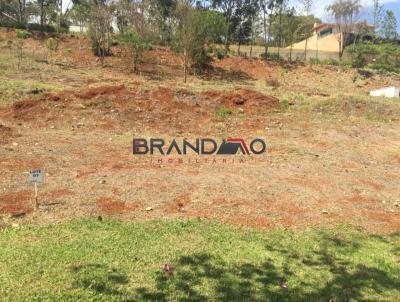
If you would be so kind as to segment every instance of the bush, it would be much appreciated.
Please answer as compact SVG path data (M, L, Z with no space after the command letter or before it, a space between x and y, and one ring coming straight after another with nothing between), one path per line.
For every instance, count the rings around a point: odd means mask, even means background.
M227 53L225 50L226 49L218 48L217 48L215 52L217 58L220 60L224 59L226 57Z
M321 60L317 59L319 58L311 57L309 60L310 64L313 65L317 65L322 63Z
M200 73L208 67L212 61L210 50L212 44L214 44L223 33L223 29L225 24L225 20L222 14L214 12L196 10L187 4L178 5L177 12L178 19L180 25L173 38L172 48L177 52L182 54L184 62L185 82L188 69L190 68Z
M323 61L322 62L322 63L328 65L339 66L340 64L340 62L338 60L330 58L331 59L327 59Z
M359 43L355 45L349 46L346 50L350 55L352 60L351 63L352 67L361 68L367 66L372 69L378 70L382 72L393 72L400 73L400 47L395 43L379 40L372 41L364 41Z
M267 78L266 81L266 85L269 86L276 88L280 86L279 80L276 78Z
M34 23L31 23L27 25L27 29L30 30L40 31L43 32L54 33L56 31L55 27L50 25L46 24L43 25Z
M350 46L350 47L348 51L350 53L351 61L351 66L354 68L364 68L367 62L366 55L371 52L370 46L369 48L367 44L358 44Z
M216 114L217 116L225 118L226 117L230 116L232 114L232 110L225 108L222 107L222 108L217 109Z
M364 78L370 78L373 74L374 73L370 70L361 68L357 70L359 75Z
M56 52L58 49L58 42L57 40L53 38L49 38L48 40L47 38L46 45L47 49L52 52Z
M261 58L265 60L280 61L281 61L284 59L279 55L276 53L263 53L260 55L260 59Z
M360 51L357 52L356 51L352 57L351 66L355 68L361 68L365 67L366 63L367 63L366 59L365 54Z
M320 64L324 65L341 66L341 67L352 66L352 61L342 59L341 61L332 58L321 60L317 58L310 58L310 64L316 64L314 65Z
M62 26L58 29L58 33L65 34L69 33L69 26Z
M120 42L119 37L115 38L115 37L111 39L111 46L119 46L120 44Z
M377 57L377 59L369 66L373 69L385 72L391 72L400 73L400 59L398 56L397 58L387 53L384 53Z
M52 33L56 31L55 27L51 25L46 24L42 25L35 23L24 23L12 20L0 20L0 27L12 28L19 29L31 30L45 32Z
M27 39L28 38L32 35L29 31L22 29L18 29L17 28L16 33L17 38L23 39Z
M280 100L280 107L282 111L284 111L288 110L288 109L290 106L289 101L287 99L284 99Z
M25 29L27 28L27 24L20 22L12 20L0 20L0 27L12 28L21 29Z
M138 72L138 64L140 63L142 55L144 51L149 49L151 43L147 42L151 40L150 39L146 37L140 35L135 31L131 30L127 30L118 37L118 39L119 43L128 47L132 57L133 68L134 72Z

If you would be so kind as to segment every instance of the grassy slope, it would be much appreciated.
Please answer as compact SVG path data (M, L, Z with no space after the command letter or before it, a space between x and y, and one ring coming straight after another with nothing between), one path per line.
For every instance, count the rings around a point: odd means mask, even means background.
M17 70L18 60L9 54L2 53L0 48L0 106L8 104L22 98L31 96L28 92L34 89L42 89L50 92L55 91L62 91L62 85L55 84L49 84L46 80L42 79L42 74L48 74L52 72L50 66L46 66L42 71L38 66L40 66L30 57L24 58L23 67L26 68L25 64L36 71L33 78L31 73L25 71L21 66L21 70ZM25 79L15 79L15 74L22 74Z
M377 236L342 227L334 231L309 230L301 232L278 230L263 232L203 221L150 221L137 223L116 221L79 220L64 224L41 227L30 226L19 229L5 229L0 232L0 297L7 301L159 301L330 301L389 301L398 301L400 297L400 262L400 235ZM162 271L161 266L167 262L174 266L173 274L169 275ZM283 279L289 289L281 288Z

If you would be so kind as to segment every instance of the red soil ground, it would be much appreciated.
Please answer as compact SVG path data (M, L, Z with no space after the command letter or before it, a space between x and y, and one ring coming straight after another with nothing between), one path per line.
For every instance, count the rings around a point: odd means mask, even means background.
M399 205L400 122L393 104L374 103L366 96L369 88L387 84L400 84L400 79L379 76L360 82L354 82L355 70L339 71L330 67L290 66L284 67L254 59L232 57L214 61L214 70L202 78L191 76L188 84L182 84L180 58L164 48L156 48L145 55L140 75L133 75L120 49L115 49L113 57L106 58L104 68L94 58L85 39L78 37L61 40L60 49L68 49L69 56L57 53L56 73L42 75L51 83L69 83L62 92L44 92L29 94L0 108L0 215L26 215L18 220L22 223L50 223L83 216L116 215L128 219L188 217L206 217L259 228L283 227L296 228L318 225L334 226L339 223L347 223L376 232L400 232ZM171 156L135 157L131 154L132 137L157 137L170 138L225 137L266 137L268 144L268 154L260 157L235 156L224 162L218 157L205 162L204 158ZM39 210L32 213L33 189L23 172L40 167L46 168L46 183L39 186ZM7 77L23 80L36 74L37 70L29 70ZM230 117L222 117L215 113L220 107L232 110ZM29 39L26 43L42 51L41 41ZM370 113L386 118L385 122L370 120ZM294 108L287 111L281 108L281 99ZM353 94L366 99L353 100ZM12 32L7 32L7 37L12 38Z

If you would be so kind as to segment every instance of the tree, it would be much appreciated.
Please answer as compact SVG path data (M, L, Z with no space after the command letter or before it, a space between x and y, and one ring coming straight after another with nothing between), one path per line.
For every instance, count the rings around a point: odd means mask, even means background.
M13 1L5 0L0 0L0 20L5 18L7 19L11 19L15 21L18 21L17 16L17 9L16 2L12 0Z
M187 81L187 71L189 63L190 50L196 47L195 42L195 37L192 31L194 26L193 22L194 20L194 11L191 5L190 1L180 0L177 5L175 14L178 20L178 29L175 35L175 39L174 44L175 50L181 53L183 57L184 79L184 83L188 82Z
M91 40L92 44L92 50L95 55L100 57L101 62L102 66L104 62L104 57L110 54L110 39L112 16L112 12L110 7L104 3L101 3L96 1L91 7L89 27L89 36Z
M351 33L355 31L354 21L355 17L361 10L360 0L336 0L333 4L329 5L326 9L328 13L331 13L335 20L336 25L338 32L337 38L339 43L339 58L341 59L343 55L344 47L346 45Z
M63 4L63 0L57 0L58 19L57 23L58 27L57 25L57 29L59 32L61 28L62 18L62 14L63 14L62 10Z
M251 23L251 28L250 47L250 57L252 57L253 51L253 46L255 45L257 38L259 38L263 33L263 27L262 23L263 21L260 15L261 14L257 14L253 15Z
M24 23L26 22L26 0L19 0L17 1L18 5L18 10L19 22Z
M294 7L292 7L288 12L285 19L285 24L284 28L286 29L287 33L286 33L289 38L290 47L289 54L289 60L291 63L292 59L292 48L301 27L300 19L296 17L296 11Z
M38 8L39 12L40 25L44 25L46 21L47 9L52 6L54 8L57 4L57 0L36 0L35 3L35 4Z
M48 50L48 54L50 58L50 62L53 66L54 62L54 54L57 52L59 44L57 39L52 38L48 38L46 41L46 47Z
M227 24L225 36L225 51L228 52L231 41L231 34L235 31L235 27L238 23L234 21L235 16L238 16L238 10L239 12L242 8L243 3L244 5L244 0L212 0L212 7L221 10L226 18Z
M176 10L177 0L150 0L150 14L152 21L158 29L160 37L161 43L169 43L172 38L172 29L174 13Z
M71 11L71 19L76 22L79 25L81 33L83 31L83 27L88 23L91 9L90 8L90 4L86 1L82 1L74 5Z
M138 65L140 62L142 55L144 51L150 48L150 42L140 35L135 31L134 31L130 29L129 30L125 30L121 35L119 41L120 39L121 44L127 46L130 52L133 64L133 70L136 74L138 71Z
M258 10L258 1L250 0L245 0L239 9L237 9L232 23L234 30L233 35L234 33L234 39L238 44L238 56L240 53L240 46L251 41L253 31L253 27Z
M389 10L387 10L384 18L382 24L381 33L384 38L389 39L395 39L397 36L397 21L393 11Z
M380 4L379 0L373 0L373 13L372 11L373 16L373 20L374 32L378 32L379 24L382 18L383 8L384 7Z
M184 72L184 82L187 82L187 75L189 67L194 67L201 70L210 63L211 59L210 53L211 45L220 39L220 37L226 30L227 25L223 16L218 12L196 9L191 6L191 1L187 0L180 0L177 4L177 6L175 14L177 22L177 28L174 36L173 49L182 55Z
M278 13L279 17L278 30L278 52L277 54L279 59L280 53L280 49L282 41L282 14L284 10L286 7L286 0L276 0L276 3L279 8Z
M268 49L270 42L271 37L272 23L274 12L274 10L276 6L276 0L260 0L260 7L262 11L263 17L264 40L265 55L265 59L267 59L268 55ZM268 20L268 26L267 23L267 18Z
M306 16L309 16L312 10L313 4L313 0L300 0L301 4L303 5L303 9ZM307 58L307 47L309 35L311 31L311 29L309 32L309 27L305 27L306 31L307 31L306 33L305 46L304 55L305 61Z
M20 23L26 23L27 19L27 1L25 0L1 0L0 3L0 13L2 17L6 17Z
M59 10L58 7L58 0L35 0L35 2L28 2L33 4L34 8L34 15L39 17L39 21L41 25L56 23L58 23Z

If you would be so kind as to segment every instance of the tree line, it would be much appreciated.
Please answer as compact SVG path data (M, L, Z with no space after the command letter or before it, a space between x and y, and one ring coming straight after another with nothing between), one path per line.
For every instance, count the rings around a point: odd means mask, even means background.
M87 30L91 40L93 52L102 59L111 53L112 43L118 43L125 47L133 62L133 70L137 71L142 52L154 44L169 46L181 55L186 75L189 68L202 70L210 62L212 53L219 57L223 57L230 52L234 51L241 55L241 45L250 45L250 56L254 45L262 45L264 49L263 57L267 59L274 56L280 57L280 49L305 39L304 58L307 59L307 41L314 33L314 24L322 21L312 15L313 0L300 0L300 6L294 7L286 0L111 0L0 0L0 21L5 19L24 24L32 21L44 26L48 25L55 26L59 32L73 23ZM360 0L335 0L326 9L333 19L340 32L357 32L357 36L363 34L361 27L356 27L357 17L361 10ZM373 0L373 18L376 32L389 39L397 38L396 23L393 12L384 12L378 0ZM269 51L270 47L277 48L277 54ZM343 44L340 48L340 56L344 49ZM232 51L232 44L236 44L236 49ZM340 39L340 43L344 43L344 39ZM289 57L291 61L291 48ZM222 48L215 45L223 45Z

